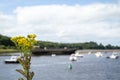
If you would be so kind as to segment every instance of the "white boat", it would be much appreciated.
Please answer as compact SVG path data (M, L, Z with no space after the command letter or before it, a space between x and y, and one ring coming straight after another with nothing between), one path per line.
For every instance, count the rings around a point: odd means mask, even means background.
M10 59L5 59L5 61L3 62L8 63L19 63L18 58L20 56L11 56Z
M102 57L102 53L101 52L97 52L95 53L96 57Z
M78 60L77 59L77 56L76 58L75 54L71 54L69 58L69 60L74 61Z
M57 55L55 54L50 55L53 57Z
M81 54L77 52L75 54L76 57L83 57L83 54Z
M106 58L115 59L119 58L120 57L116 54L118 53L111 53L113 54L109 56Z
M116 59L118 57L115 55L111 55L110 58L112 59Z
M92 52L88 52L89 55L93 53Z

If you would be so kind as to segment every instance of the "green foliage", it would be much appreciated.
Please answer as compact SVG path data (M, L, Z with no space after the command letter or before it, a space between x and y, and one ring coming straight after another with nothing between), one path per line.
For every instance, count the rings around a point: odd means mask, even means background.
M98 44L97 43L92 41L88 42L80 43L60 43L56 42L44 41L37 41L37 42L36 46L40 46L40 48L45 48L43 47L52 48L64 48L65 47L70 48L85 49L120 49L120 46L114 46L109 44L107 45L103 45L102 43ZM0 49L12 48L16 48L15 47L14 43L9 39L11 38L6 36L0 35Z
M24 55L24 59L20 58L18 60L23 67L23 71L22 69L16 69L16 71L23 75L27 80L32 80L33 76L34 76L34 72L30 72L29 69L30 71L30 66L31 62L30 64L31 58L31 57L28 53L25 57ZM25 80L23 78L19 78L18 80Z
M7 48L3 45L0 45L0 49L5 49Z
M84 49L120 49L120 47L118 46L113 46L109 44L105 46L101 43L100 44L96 44L98 43L92 41L83 43L59 43L55 42L43 41L38 41L37 44L37 46L40 46L40 48L45 48L43 47L52 48L65 48L63 47L71 48Z
M32 49L34 45L34 43L35 45L37 41L35 40L36 36L35 34L29 34L31 35L27 35L27 37L21 36L17 36L10 39L15 43L15 44L19 51L20 49L22 56L18 58L18 60L23 69L17 69L16 71L23 75L26 79L27 80L32 80L33 76L34 76L34 72L32 72L30 71L31 59ZM18 80L25 80L23 78L19 78Z
M10 39L10 37L4 36L0 34L0 49L3 49L7 47L14 46L16 46L14 44Z

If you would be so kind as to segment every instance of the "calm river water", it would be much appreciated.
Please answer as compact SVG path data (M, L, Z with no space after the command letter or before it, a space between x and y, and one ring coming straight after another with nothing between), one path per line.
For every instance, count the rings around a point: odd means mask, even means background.
M79 59L75 62L73 62L69 61L69 55L63 55L51 57L52 56L32 56L31 69L31 70L35 72L35 76L34 76L33 80L120 80L120 58L116 59L107 59L106 56L110 55L108 53L103 55L103 57L99 58L98 58L93 54L87 55L89 54L84 55L84 57L82 58L77 58ZM6 59L10 57L11 56L2 56L4 55L0 56L0 80L18 80L19 77L23 77L19 73L14 70L22 67L18 64L5 64L4 61ZM72 64L73 67L72 70L69 70L68 65L71 64Z

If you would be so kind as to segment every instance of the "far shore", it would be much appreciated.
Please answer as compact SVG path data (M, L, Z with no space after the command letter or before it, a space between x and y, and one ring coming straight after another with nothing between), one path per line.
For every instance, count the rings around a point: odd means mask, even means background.
M86 54L90 52L94 54L94 53L99 52L106 52L104 53L111 52L116 52L120 53L120 49L82 49L84 50L80 49L82 50L77 50L74 52L79 52L81 54ZM17 53L18 53L20 52L16 49L0 49L0 53L1 55L5 53L7 55L9 55L9 53L14 53L12 54ZM63 53L62 55L64 55ZM72 53L71 52L71 54L72 54Z
M85 53L92 52L90 53L102 52L120 52L120 49L86 49L82 50L76 50L79 52L83 54Z
M0 49L0 53L12 53L19 52L17 49Z

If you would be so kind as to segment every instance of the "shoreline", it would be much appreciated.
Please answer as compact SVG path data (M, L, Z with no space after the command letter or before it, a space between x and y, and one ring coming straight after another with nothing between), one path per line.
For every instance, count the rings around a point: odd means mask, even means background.
M5 53L13 53L20 52L16 49L0 49L0 54Z
M120 52L120 49L86 49L84 50L76 50L76 52L79 52L84 54L85 53L92 52L90 53L102 52Z
M86 54L90 52L94 54L94 53L99 52L106 52L104 53L111 52L116 52L120 53L120 49L85 49L83 50L77 50L73 53L79 52L78 53L82 54ZM19 51L15 49L0 49L0 55L11 55L11 53L14 54L19 53ZM42 53L39 55L48 55L48 54ZM59 55L65 55L67 54L59 53ZM33 53L32 55L34 55ZM56 54L56 53L55 52L55 54ZM71 54L72 54L72 53L71 52ZM49 54L49 55L50 55L51 54Z

